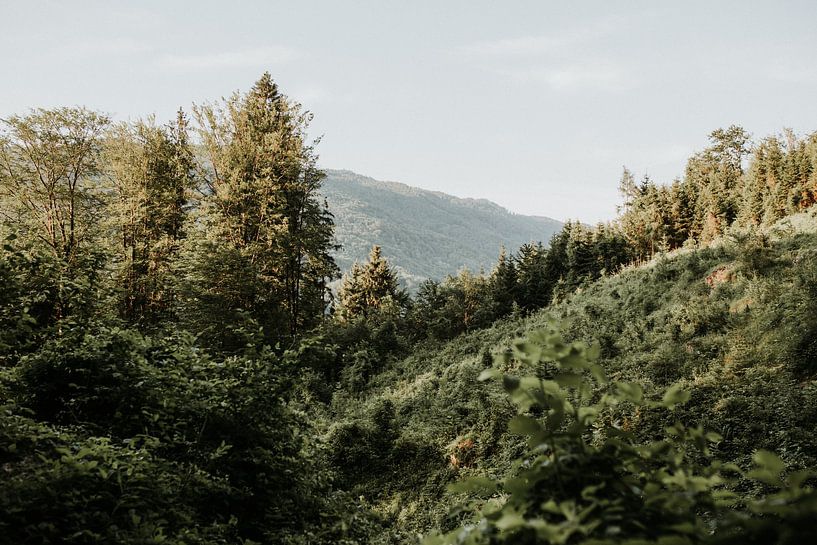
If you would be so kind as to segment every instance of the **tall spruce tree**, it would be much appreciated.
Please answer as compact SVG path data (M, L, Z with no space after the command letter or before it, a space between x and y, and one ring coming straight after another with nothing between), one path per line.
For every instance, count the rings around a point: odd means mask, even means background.
M749 153L749 135L743 128L734 125L724 129L717 129L710 134L711 146L697 154L688 161L686 172L686 182L698 186L697 222L700 226L700 236L703 241L708 241L723 233L737 217L741 195L744 157Z
M624 265L630 262L632 253L626 240L616 226L600 223L591 232L591 250L593 255L592 278L595 279L604 274L614 274Z
M768 137L760 141L754 149L744 181L741 209L739 215L740 223L747 225L757 225L778 219L779 208L774 201L774 195L782 169L782 150L779 140L775 137Z
M660 212L660 190L650 178L645 176L640 183L636 182L633 174L625 166L619 184L619 192L624 198L624 204L619 209L620 214L618 224L624 235L635 250L635 259L648 259L655 253L657 246L663 235L663 224Z
M498 259L497 264L491 274L489 281L489 288L495 316L500 317L511 313L513 309L518 289L518 275L515 261L512 257L507 255L506 249L502 245Z
M817 203L817 131L805 139L806 141L804 152L805 157L809 164L809 173L803 189L804 194L803 207L812 206Z
M316 324L323 317L328 295L327 281L337 275L337 268L330 254L333 247L334 226L331 215L318 193L324 174L316 166L315 142L309 143L306 132L313 115L281 93L269 74L265 73L247 94L237 94L221 104L198 106L194 110L209 165L203 206L205 233L197 248L199 259L193 260L198 291L209 302L202 311L206 314L216 309L244 313L263 327L268 337L292 336ZM222 270L210 260L215 255L220 256L226 269Z
M669 226L671 233L669 239L669 249L674 249L681 246L692 237L695 218L695 209L696 199L691 186L676 178L670 187L669 192L670 209L669 214L671 225Z
M558 275L563 270L564 262L556 267L559 271L548 269L548 261L549 251L540 243L526 243L520 247L515 258L518 284L516 294L516 301L519 307L525 311L530 312L545 306L550 302L554 283L552 275ZM559 237L554 236L552 241Z

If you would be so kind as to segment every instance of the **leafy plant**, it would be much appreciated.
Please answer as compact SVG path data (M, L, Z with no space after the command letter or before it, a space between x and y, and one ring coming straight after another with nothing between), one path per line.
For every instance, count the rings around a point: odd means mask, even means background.
M814 475L808 471L796 472L783 481L784 464L776 455L762 450L754 454L755 469L744 475L777 490L773 494L750 501L744 509L734 510L738 497L724 486L742 470L715 458L712 447L722 439L718 434L677 422L666 428L663 439L641 443L626 426L626 416L644 410L663 410L671 413L691 397L677 384L667 389L659 399L649 399L641 385L631 382L608 382L598 361L599 347L580 342L567 343L553 324L550 329L533 332L527 339L518 341L493 367L481 373L480 380L500 380L519 413L508 423L511 431L527 438L528 449L515 463L513 472L501 480L477 477L451 485L452 492L469 494L473 499L465 507L471 514L470 523L447 534L428 538L426 544L626 543L631 544L686 544L710 542L731 542L739 536L756 540L762 535L773 539L764 543L787 543L811 535L801 522L817 513L816 492L805 483Z

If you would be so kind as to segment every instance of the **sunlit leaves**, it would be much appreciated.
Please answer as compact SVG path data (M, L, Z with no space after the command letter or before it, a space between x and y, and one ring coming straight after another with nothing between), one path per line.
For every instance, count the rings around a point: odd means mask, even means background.
M495 493L497 490L497 483L490 479L483 477L471 477L471 478L460 480L448 486L449 493L465 493L479 495L489 495Z
M765 450L759 450L754 453L752 459L756 467L752 470L748 472L747 476L751 478L772 486L779 486L782 484L781 475L785 468L785 465L779 457L773 453Z
M662 404L668 409L672 410L679 405L687 402L690 397L690 393L683 389L682 385L676 384L670 387L664 394L662 398Z

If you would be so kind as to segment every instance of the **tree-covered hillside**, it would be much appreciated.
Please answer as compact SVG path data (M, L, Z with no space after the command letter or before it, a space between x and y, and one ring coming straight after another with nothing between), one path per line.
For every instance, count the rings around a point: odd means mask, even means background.
M383 182L345 170L327 170L322 191L334 216L336 237L342 248L334 255L341 270L348 271L355 261L364 262L373 245L379 245L408 288L413 289L424 279L440 280L466 267L473 272L488 270L495 264L501 245L511 250L529 242L547 241L561 226L561 222L548 218L514 214L492 202L482 199L463 199L394 182Z
M317 143L307 138L311 117L265 73L249 91L191 109L162 126L151 118L120 123L84 107L37 109L0 120L0 544L321 545L407 544L510 545L799 545L817 540L817 162L817 135L766 138L754 144L739 126L711 132L711 145L689 159L685 175L667 186L624 173L620 185L626 200L619 219L593 227L570 221L547 239L501 250L492 268L424 280L411 295L400 284L388 248L409 258L432 247L450 258L462 243L474 254L493 228L544 239L548 223L512 216L494 205L374 182L330 181L317 166ZM342 277L333 255L340 214L331 215L332 183L357 188L356 198L337 198L367 230L387 237L355 265ZM498 233L483 255L490 259L504 240ZM421 220L422 229L403 228L409 215ZM341 279L337 295L328 286Z
M749 469L756 449L775 450L792 469L817 468L817 382L817 210L789 217L762 233L729 235L703 248L680 250L597 281L532 315L516 314L442 344L425 344L383 365L363 387L346 386L327 409L325 431L336 467L347 487L372 503L375 510L385 512L403 535L435 528L452 529L461 518L448 518L463 495L449 493L447 486L466 478L502 477L524 450L524 442L506 424L516 414L501 386L476 380L483 370L497 364L504 372L524 372L524 360L505 361L506 354L517 354L520 341L558 324L565 341L598 343L598 363L609 379L637 384L645 399L660 399L665 388L677 386L691 394L689 400L670 415L651 407L610 414L616 426L645 442L657 439L676 418L688 425L703 424L706 430L721 436L714 448L717 458ZM744 477L731 485L744 492L763 488Z

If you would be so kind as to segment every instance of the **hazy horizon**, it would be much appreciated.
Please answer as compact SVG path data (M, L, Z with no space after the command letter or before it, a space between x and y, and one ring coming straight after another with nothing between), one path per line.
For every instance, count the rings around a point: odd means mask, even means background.
M0 117L32 108L80 104L126 119L155 114L159 120L169 119L176 109L245 90L267 70L286 93L314 112L312 136L324 135L318 150L323 168L350 170L380 180L393 181L463 197L490 199L516 213L592 222L613 218L618 202L617 185L622 165L664 183L682 174L687 156L706 145L709 131L737 123L759 138L789 127L801 134L817 130L817 68L815 64L817 4L804 1L658 4L589 2L578 6L539 2L493 3L363 2L345 5L330 2L274 3L247 1L225 8L221 2L145 2L113 5L101 1L0 3L0 41L4 49L0 68L7 76L0 90Z

